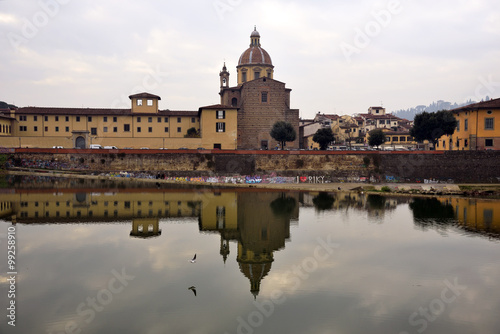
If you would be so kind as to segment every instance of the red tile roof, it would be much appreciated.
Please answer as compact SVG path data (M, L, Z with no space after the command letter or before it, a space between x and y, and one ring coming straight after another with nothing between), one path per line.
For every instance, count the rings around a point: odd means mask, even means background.
M500 98L496 98L498 99L492 99L488 101L481 102L472 104L462 107L450 110L453 112L467 111L471 110L484 109L500 109Z
M161 110L157 113L132 113L130 109L116 109L94 108L67 108L45 107L24 107L17 110L16 114L29 115L65 115L69 116L73 115L94 116L102 115L111 116L155 116L194 116L198 115L198 111L165 110Z

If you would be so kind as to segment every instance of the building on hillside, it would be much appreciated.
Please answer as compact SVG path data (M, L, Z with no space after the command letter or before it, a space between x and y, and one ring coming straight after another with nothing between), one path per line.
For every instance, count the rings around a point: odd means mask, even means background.
M497 98L451 110L457 121L457 127L454 134L450 136L443 136L437 141L436 150L500 150L500 98Z
M220 74L220 90L221 104L238 108L238 132L237 147L243 149L268 149L274 147L278 144L269 134L275 122L280 121L290 122L296 131L297 137L295 141L287 143L288 148L299 148L299 109L290 109L290 95L291 89L285 87L285 83L278 81L274 79L274 66L268 53L260 45L260 34L254 29L250 36L250 45L240 56L237 68L237 86L229 87L229 73L224 65Z
M120 148L202 148L236 149L237 109L230 106L217 105L202 107L197 111L175 111L158 109L159 96L147 93L140 93L129 96L131 103L131 109L62 108L42 107L28 107L11 109L9 114L4 114L0 118L0 124L5 120L11 123L11 131L9 136L0 137L0 146L7 147L41 147L88 148L92 145L113 146ZM195 129L198 135L193 138L186 138L187 132L191 127Z

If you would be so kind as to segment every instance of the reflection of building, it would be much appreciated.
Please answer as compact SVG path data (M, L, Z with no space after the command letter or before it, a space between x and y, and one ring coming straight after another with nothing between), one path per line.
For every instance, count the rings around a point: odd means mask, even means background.
M496 200L488 200L472 198L438 198L442 203L452 205L455 217L460 225L466 230L500 237L500 201Z
M250 280L250 291L255 296L259 294L261 281L269 273L273 260L273 252L285 247L285 242L289 237L290 221L298 218L298 198L286 196L281 193L260 193L251 192L238 194L237 199L229 203L229 207L225 207L226 219L224 224L220 223L218 214L215 222L213 218L205 219L205 210L213 211L216 207L216 213L220 212L220 202L213 198L214 204L204 205L202 210L201 229L203 231L219 233L221 237L221 254L225 262L229 249L229 241L238 241L238 247L237 259L241 272Z
M132 229L130 233L130 236L141 238L146 238L155 237L161 235L161 230L159 227L159 218L135 218L132 222Z
M298 219L298 195L292 195L275 192L240 192L219 190L211 192L189 192L150 190L144 193L141 189L124 191L108 192L88 192L67 190L63 192L23 190L19 193L0 193L0 218L9 219L14 222L26 224L119 221L130 221L132 226L130 233L130 237L145 238L161 236L160 219L167 218L178 220L187 219L193 222L198 218L200 231L219 233L221 239L219 252L224 262L230 254L229 241L238 241L238 247L236 257L240 270L250 280L250 290L255 297L259 292L261 281L270 271L273 260L273 252L284 248L285 242L289 237L290 222Z

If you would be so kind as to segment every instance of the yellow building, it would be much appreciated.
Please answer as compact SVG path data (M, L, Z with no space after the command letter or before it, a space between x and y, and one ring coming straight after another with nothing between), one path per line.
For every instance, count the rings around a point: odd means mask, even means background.
M496 150L500 149L500 98L483 102L477 103L463 107L451 110L453 113L458 123L454 134L450 136L443 136L437 141L436 150Z
M192 149L203 148L236 149L237 108L221 105L202 107L197 111L183 111L159 110L159 96L147 93L141 93L129 96L131 103L131 109L60 108L44 107L28 107L12 109L0 116L0 147L31 147L50 148L55 146L66 148L88 148L94 145L122 148L156 148L169 149L188 148ZM193 128L197 131L187 139L188 130Z

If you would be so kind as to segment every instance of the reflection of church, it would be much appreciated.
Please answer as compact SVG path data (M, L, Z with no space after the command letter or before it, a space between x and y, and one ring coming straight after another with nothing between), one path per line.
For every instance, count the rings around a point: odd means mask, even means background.
M271 193L248 192L237 194L236 206L227 211L215 204L216 211L215 220L205 216L204 211L213 209L215 205L208 205L203 210L199 227L202 231L219 233L221 238L221 245L220 252L225 262L229 253L229 241L238 241L238 247L237 260L240 270L250 281L250 291L255 297L259 294L261 281L269 273L273 260L273 252L285 248L285 241L289 239L290 221L298 219L298 194ZM207 215L213 217L211 213Z

